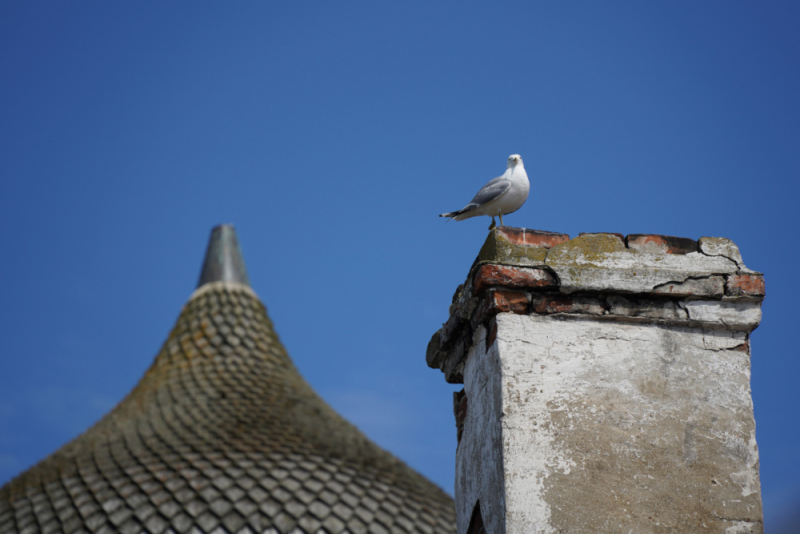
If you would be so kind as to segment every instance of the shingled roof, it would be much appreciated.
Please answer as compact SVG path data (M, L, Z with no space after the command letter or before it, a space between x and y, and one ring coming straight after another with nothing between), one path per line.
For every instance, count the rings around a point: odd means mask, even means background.
M172 332L141 381L121 403L86 432L0 489L0 533L104 532L221 534L226 533L312 534L322 533L455 533L454 503L446 493L376 445L331 409L302 378L278 339L264 306L250 287L232 227L222 226L214 229L199 285L183 309Z

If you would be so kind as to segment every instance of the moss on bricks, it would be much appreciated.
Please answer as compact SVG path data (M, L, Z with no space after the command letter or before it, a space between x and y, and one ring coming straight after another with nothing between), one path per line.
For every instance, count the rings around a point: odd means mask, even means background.
M598 268L604 268L603 260L607 259L609 253L634 253L626 248L623 242L618 236L610 234L584 234L564 243L557 245L550 250L547 259L547 264L591 266Z
M510 241L497 229L493 229L490 233L479 253L477 261L478 264L491 263L518 266L524 266L535 267L544 265L548 249L542 246L522 245L515 244Z

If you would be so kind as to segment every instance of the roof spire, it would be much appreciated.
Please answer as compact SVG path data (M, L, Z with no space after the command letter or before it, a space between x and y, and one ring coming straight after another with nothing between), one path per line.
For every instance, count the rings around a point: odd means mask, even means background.
M245 265L233 225L229 224L222 224L213 228L207 249L203 266L198 283L198 288L208 283L219 281L240 283L249 286L250 284Z

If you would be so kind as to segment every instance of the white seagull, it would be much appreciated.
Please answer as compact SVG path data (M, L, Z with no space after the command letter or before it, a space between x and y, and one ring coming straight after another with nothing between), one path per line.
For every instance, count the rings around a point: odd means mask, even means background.
M460 210L448 213L441 214L440 217L447 217L459 221L476 216L484 215L492 217L491 229L495 227L495 216L499 216L501 226L503 226L502 215L515 212L523 205L528 196L530 187L529 180L520 155L514 154L508 157L507 170L503 175L493 179L483 186L470 203Z

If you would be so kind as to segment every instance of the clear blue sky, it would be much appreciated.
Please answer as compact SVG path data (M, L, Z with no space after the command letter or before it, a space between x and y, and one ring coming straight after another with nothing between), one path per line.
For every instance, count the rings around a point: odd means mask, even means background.
M575 234L586 231L729 237L739 245L748 266L767 273L763 324L753 335L752 383L768 530L800 504L800 403L796 282L800 149L800 7L797 2L347 2L23 2L0 3L0 335L0 484L33 464L94 423L132 388L149 365L196 283L210 228L223 221L236 224L252 282L300 370L322 396L375 440L452 493L455 443L450 384L425 365L424 351L485 237L489 218L447 223L436 214L462 207L485 181L502 173L508 154L521 153L533 185L530 200L506 224Z

